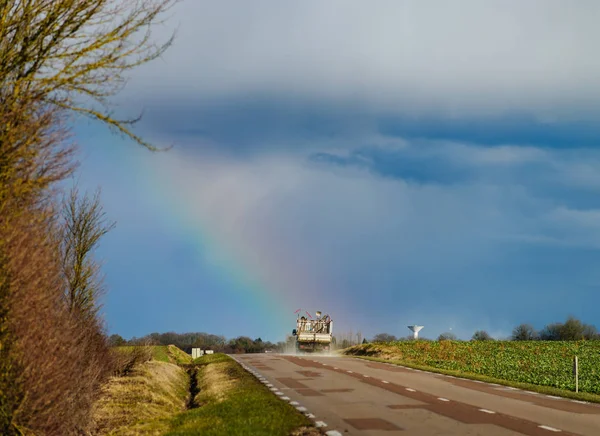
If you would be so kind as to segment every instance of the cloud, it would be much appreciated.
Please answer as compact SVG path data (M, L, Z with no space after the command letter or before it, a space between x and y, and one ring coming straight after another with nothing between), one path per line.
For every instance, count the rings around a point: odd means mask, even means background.
M483 117L516 112L531 114L543 124L552 125L556 120L597 118L600 93L600 61L596 55L596 43L600 34L595 18L600 11L598 2L582 1L576 9L561 1L522 2L517 0L487 3L472 0L462 1L460 5L426 1L380 1L376 5L359 1L337 0L325 2L314 0L299 2L229 0L218 2L188 0L175 7L166 26L158 29L157 38L163 40L174 27L179 26L179 36L174 46L159 60L135 73L134 89L138 92L152 88L153 97L218 99L259 95L270 97L283 94L292 100L323 101L360 105L368 110L385 108L413 115L436 114L448 118Z
M600 228L591 226L595 213L577 213L561 205L561 198L537 196L543 188L538 180L524 178L531 165L559 165L560 155L537 149L508 147L496 150L467 144L430 144L428 149L403 140L401 148L359 148L364 157L358 165L350 159L353 150L332 154L331 160L316 162L308 154L286 153L239 158L227 154L206 156L171 153L152 163L152 171L180 203L185 205L191 223L211 233L223 251L238 264L244 265L261 284L278 291L279 297L293 307L320 306L337 313L340 326L372 325L368 318L376 317L378 326L410 322L424 323L435 337L453 323L460 334L480 328L507 333L510 328L544 307L544 323L570 304L556 308L543 295L560 295L567 284L578 294L577 281L548 266L570 261L569 271L578 273L580 282L600 284L599 278L588 265L600 255L595 252L577 265L571 263L582 256L579 250L598 249ZM413 167L435 158L449 168L469 169L470 177L449 183L424 177L418 180L403 176L401 171L391 177L372 168L372 152L410 155ZM584 230L571 230L576 221L590 224ZM512 180L517 170L524 172ZM221 262L219 255L212 262Z

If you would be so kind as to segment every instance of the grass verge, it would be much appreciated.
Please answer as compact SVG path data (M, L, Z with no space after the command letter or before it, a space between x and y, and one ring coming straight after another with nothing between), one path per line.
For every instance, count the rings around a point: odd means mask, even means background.
M223 354L209 355L193 360L185 353L166 347L152 347L153 360L135 366L127 376L113 377L105 389L102 400L97 404L96 412L99 434L115 436L146 435L280 435L317 435L322 433L313 427L311 421L286 402L282 401L232 359ZM193 399L189 398L191 379L189 374L195 374L197 393ZM196 407L186 411L186 404Z
M577 393L572 391L549 386L539 385L502 379L479 374L461 371L444 369L426 365L417 364L413 362L401 359L395 358L389 350L383 353L385 357L358 355L354 352L356 347L352 347L344 352L344 354L355 358L377 362L392 363L402 366L434 373L449 375L462 378L480 381L518 388L543 394L596 403L600 403L600 395L584 392Z
M135 366L128 375L111 377L108 384L104 386L102 396L96 405L94 415L98 434L107 435L137 435L136 426L140 423L165 418L184 411L188 392L188 377L184 369L174 364L155 360L151 360Z
M222 353L195 358L194 364L197 368L197 375L199 392L194 401L199 407L149 425L146 429L140 428L141 434L146 430L150 433L159 429L160 434L173 436L196 435L277 435L286 436L312 425L309 419L297 411L289 404L280 400L232 359ZM308 429L297 434L309 434L312 430ZM315 434L320 434L315 430Z

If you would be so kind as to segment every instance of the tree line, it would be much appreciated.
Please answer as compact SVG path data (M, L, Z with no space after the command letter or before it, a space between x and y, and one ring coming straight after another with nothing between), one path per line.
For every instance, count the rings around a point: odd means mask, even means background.
M139 338L134 337L129 340L126 340L118 334L114 334L109 337L109 343L113 346L140 345L173 345L190 354L192 348L210 349L216 352L222 352L231 354L244 353L262 353L266 351L283 352L286 350L286 342L281 342L273 343L269 341L263 341L260 337L255 339L245 336L241 336L227 340L224 336L211 334L202 332L178 333L172 332L164 333L152 333Z
M113 372L115 361L109 347L102 318L100 296L104 291L100 266L94 254L100 239L115 226L104 214L99 195L66 189L65 182L77 169L77 145L72 134L74 122L81 116L88 117L152 150L156 149L130 130L137 118L119 119L112 115L111 101L124 85L128 71L161 55L171 43L171 38L159 46L151 37L151 29L162 20L162 14L177 0L148 0L132 2L117 0L7 0L0 3L0 434L9 436L26 434L47 435L91 434L94 430L92 411L103 384Z
M549 324L538 331L530 324L524 323L516 326L513 330L509 340L518 341L531 341L535 340L544 341L566 341L589 340L600 340L600 335L594 325L584 323L573 316L569 316L564 323L558 322ZM393 342L401 340L413 340L412 336L403 337L397 338L396 336L386 333L379 333L372 338L371 342ZM472 335L471 340L476 341L497 340L484 330L478 330ZM458 340L457 336L451 332L446 332L439 335L437 341L450 340ZM422 340L431 340L426 338L419 338Z

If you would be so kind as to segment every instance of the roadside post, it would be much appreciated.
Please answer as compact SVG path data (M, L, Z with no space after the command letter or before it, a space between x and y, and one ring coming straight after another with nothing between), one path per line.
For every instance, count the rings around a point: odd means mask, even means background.
M578 357L576 356L574 357L573 366L573 373L575 377L575 380L576 392L578 392Z

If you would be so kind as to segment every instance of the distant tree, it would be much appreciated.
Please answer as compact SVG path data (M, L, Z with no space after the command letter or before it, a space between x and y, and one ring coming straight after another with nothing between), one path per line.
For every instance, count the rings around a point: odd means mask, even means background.
M584 324L584 329L583 334L585 339L588 340L596 340L600 339L600 335L599 335L596 327L592 325Z
M540 331L539 336L540 340L547 341L557 341L561 340L562 334L562 323L554 323L547 325Z
M528 324L521 324L514 328L512 334L511 339L515 341L529 341L534 340L538 338L538 334L532 325Z
M362 344L367 344L368 342L366 338L364 338L362 342Z
M124 338L117 334L112 334L108 339L109 345L112 346L121 346L126 344L127 342Z
M478 331L477 331L473 334L472 339L474 341L482 341L493 340L493 338L484 330L480 330Z
M69 310L90 317L95 316L100 307L98 301L103 289L99 263L94 257L94 253L102 237L115 227L115 223L107 220L100 201L100 190L92 196L85 194L81 196L77 188L73 188L68 197L63 200L62 208L61 241L62 271L66 284L65 297Z
M385 333L380 333L378 334L377 334L373 337L372 342L384 343L397 341L397 338L393 335Z
M546 326L544 328L540 333L540 340L559 341L571 341L596 339L598 336L597 330L595 326L583 323L578 319L572 316L569 316L565 323L553 323Z
M456 335L450 332L447 332L440 334L437 340L439 341L450 340L454 341L458 339L457 338Z

